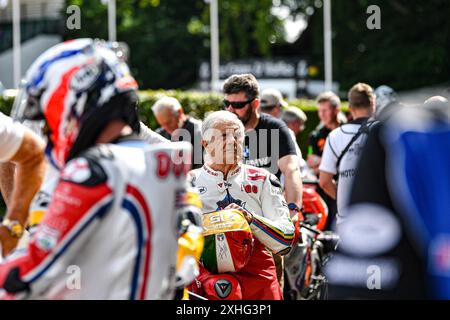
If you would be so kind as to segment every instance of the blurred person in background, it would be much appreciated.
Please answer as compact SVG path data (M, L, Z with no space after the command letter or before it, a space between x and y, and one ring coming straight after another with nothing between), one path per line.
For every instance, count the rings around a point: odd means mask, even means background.
M332 92L324 92L319 95L316 100L318 108L318 114L320 121L319 125L316 128L309 136L309 147L307 160L308 164L315 172L318 176L318 170L325 145L326 140L330 132L338 127L342 124L338 118L340 111L341 100L337 95Z
M162 97L152 106L152 110L158 123L161 127L156 130L156 132L165 138L174 142L177 141L187 141L193 146L192 159L192 166L194 169L202 166L203 162L203 150L201 144L201 126L202 122L190 116L185 114L181 105L177 99L172 97Z
M375 119L381 120L389 115L390 111L396 109L396 106L400 104L399 98L397 93L390 87L386 85L382 85L378 87L374 91L376 98L376 104Z
M24 233L27 222L30 203L39 189L44 178L45 169L44 142L30 130L0 112L0 187L3 198L5 200L7 211L0 226L0 243L2 251L0 254L5 257L13 250Z
M309 135L308 142L308 149L307 162L308 166L316 176L316 181L318 181L319 173L319 168L326 140L331 131L335 129L344 123L342 117L346 117L340 112L341 100L335 93L329 91L319 94L316 100L318 111L318 115L320 122L314 131ZM330 217L327 229L328 229L336 214L337 210L336 200L325 192L319 185L316 190L325 202L328 208Z
M373 121L369 121L375 110L375 96L372 89L369 85L362 83L358 83L351 88L348 94L349 106L350 111L354 120L335 129L331 132L327 138L319 169L320 171L319 183L322 189L332 198L337 200L337 217L339 218L344 216L350 190L359 155L367 137L367 132L373 124Z
M330 298L385 299L450 299L450 220L449 216L450 200L450 106L444 97L432 97L423 104L416 106L403 106L381 111L381 122L375 124L369 134L367 142L362 152L350 196L347 219L339 226L339 234L341 238L340 251L327 267L327 273L330 283Z
M261 92L260 105L261 112L268 114L278 119L280 119L282 115L284 109L288 107L288 103L284 99L281 92L276 89L269 88L264 90Z
M305 124L307 120L307 116L306 115L301 109L293 106L288 106L282 115L282 120L287 124L288 128L292 130L294 132L295 136L297 136L303 132L305 128Z
M289 106L284 110L282 115L282 119L287 125L290 130L293 134L294 140L297 141L297 137L304 131L305 127L305 122L307 121L307 117L305 113L299 108L293 106ZM316 179L315 174L312 169L308 166L307 162L301 157L300 160L300 168L302 180L311 181L315 181ZM298 149L298 154L301 156L302 154L297 144Z
M247 221L255 240L254 247L248 262L240 271L227 274L237 279L242 292L238 295L245 300L283 300L282 290L279 286L273 256L283 256L290 250L294 235L294 226L289 216L289 211L282 193L282 187L277 177L264 168L258 168L243 163L243 150L245 133L243 124L235 114L225 111L219 111L209 114L203 123L202 134L202 140L206 153L204 167L190 172L190 179L193 185L198 188L203 205L202 210L203 214L230 209L236 209L240 211ZM216 284L222 276L212 274L205 269L200 276L200 282L206 283L206 279L212 278ZM230 242L226 255L238 254ZM230 221L224 221L223 225L232 225ZM217 290L211 294L217 296L221 292ZM232 290L236 290L236 283ZM232 278L228 283L234 282ZM226 260L226 256L221 259Z

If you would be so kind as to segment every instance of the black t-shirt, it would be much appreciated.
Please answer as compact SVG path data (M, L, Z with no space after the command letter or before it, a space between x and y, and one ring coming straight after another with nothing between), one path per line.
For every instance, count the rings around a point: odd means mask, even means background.
M321 124L310 134L309 139L309 144L312 148L313 154L314 154L321 157L325 146L326 140L331 130L322 124Z
M287 155L296 155L296 148L287 126L284 122L266 114L261 114L258 124L253 131L246 132L244 151L244 159L246 164L264 168L268 170L280 179L281 173L278 167L278 160Z
M312 154L316 155L321 157L326 143L326 140L331 131L331 130L326 127L321 123L316 128L309 136L309 145L312 149ZM330 197L325 191L318 187L317 190L320 195L326 203L329 210L329 217L327 220L327 224L326 229L330 229L331 226L334 221L337 210L336 200Z

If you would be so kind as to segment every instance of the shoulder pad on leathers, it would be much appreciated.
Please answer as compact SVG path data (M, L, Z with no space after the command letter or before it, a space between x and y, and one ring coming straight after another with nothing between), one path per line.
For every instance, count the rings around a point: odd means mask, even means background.
M100 160L105 159L112 160L114 157L110 149L105 145L101 145L89 149L78 157L68 162L62 171L61 176L61 180L73 182L85 186L93 186L107 182L107 175L101 164Z

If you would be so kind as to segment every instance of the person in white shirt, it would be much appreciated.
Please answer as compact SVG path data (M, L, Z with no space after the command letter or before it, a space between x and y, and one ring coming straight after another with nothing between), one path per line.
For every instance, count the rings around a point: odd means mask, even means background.
M358 159L365 142L367 135L362 133L361 127L368 128L369 124L369 118L374 114L375 108L375 96L372 88L368 85L363 83L359 83L351 88L348 95L350 111L354 120L333 130L327 138L320 166L319 184L324 191L331 197L337 200L338 213L337 214L338 222L345 214L345 209L356 169ZM338 183L333 177L338 174Z

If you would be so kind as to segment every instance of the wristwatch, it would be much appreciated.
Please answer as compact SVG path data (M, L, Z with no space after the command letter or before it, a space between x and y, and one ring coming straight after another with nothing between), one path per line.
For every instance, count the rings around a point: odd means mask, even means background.
M1 225L5 226L9 231L11 236L14 237L20 238L23 235L24 231L24 227L16 220L11 220L7 218L6 218L2 221Z
M300 210L300 208L294 203L289 203L288 205L288 209L291 210L295 210L293 211L299 212Z

